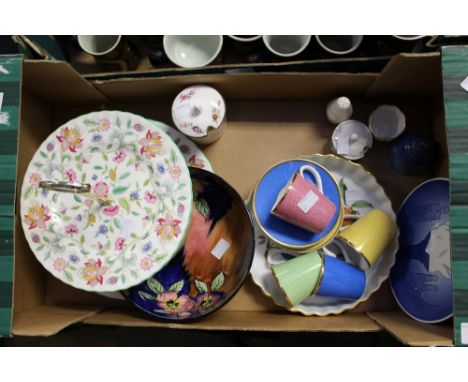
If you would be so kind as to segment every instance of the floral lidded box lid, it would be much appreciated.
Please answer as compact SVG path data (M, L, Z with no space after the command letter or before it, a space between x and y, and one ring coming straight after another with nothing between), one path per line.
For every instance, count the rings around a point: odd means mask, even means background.
M179 130L188 136L196 138L204 137L208 135L210 129L219 129L225 119L226 107L224 99L218 91L210 86L202 85L196 86L188 87L178 94L173 103L172 108L172 115L174 123Z
M119 111L103 111L80 116L61 126L42 143L30 163L24 178L21 194L21 213L23 230L30 247L41 264L58 279L77 288L92 291L116 291L136 285L149 278L167 264L183 243L191 214L192 188L190 175L183 156L171 138L151 122L139 116Z

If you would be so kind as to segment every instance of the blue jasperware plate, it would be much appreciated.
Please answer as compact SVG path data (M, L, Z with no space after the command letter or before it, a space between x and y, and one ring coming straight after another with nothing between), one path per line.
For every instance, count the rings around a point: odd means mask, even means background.
M436 178L423 183L412 191L403 203L398 214L397 222L400 229L399 246L395 265L392 269L390 277L391 288L398 303L405 312L414 319L426 323L435 323L444 321L453 315L452 298L452 288L450 258L449 203L449 180L444 178Z

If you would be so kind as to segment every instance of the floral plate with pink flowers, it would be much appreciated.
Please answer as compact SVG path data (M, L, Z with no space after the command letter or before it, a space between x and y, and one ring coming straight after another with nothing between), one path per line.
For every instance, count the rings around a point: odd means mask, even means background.
M192 141L183 134L176 129L170 126L158 121L151 120L156 127L158 127L168 134L174 141L177 145L180 150L186 161L188 166L193 167L204 169L211 172L215 172L214 171L211 164L200 148Z
M21 193L21 207L22 225L27 240L35 256L48 271L64 282L80 289L99 292L107 292L125 289L138 284L147 279L167 264L182 245L188 226L192 208L192 186L189 171L183 156L173 140L161 129L142 117L128 113L116 111L102 111L81 116L68 122L59 128L44 141L35 154L25 175ZM52 181L86 185L89 190L84 194L64 192L41 187L41 181Z

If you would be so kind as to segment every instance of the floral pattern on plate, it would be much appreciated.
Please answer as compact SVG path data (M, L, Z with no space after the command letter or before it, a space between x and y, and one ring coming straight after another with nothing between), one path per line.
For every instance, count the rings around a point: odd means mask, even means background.
M129 113L109 111L102 111L76 118L58 129L47 138L36 152L25 175L21 196L21 213L24 232L31 248L39 261L57 278L77 288L95 291L112 291L124 289L140 283L162 268L176 253L183 241L191 212L192 190L190 175L182 155L174 143L162 130L143 118ZM77 182L91 185L91 194L109 201L105 204L85 194L71 194L38 188L42 180Z
M343 199L344 207L344 218L343 222L342 227L344 227L351 224L355 219L351 219L348 217L357 217L363 214L363 212L374 208L373 204L367 200L367 195L363 194L359 187L350 188L349 181L345 181L345 177L340 177L337 173L334 177L339 179L339 186L341 194Z
M188 166L199 168L212 172L214 172L213 167L200 148L192 141L176 129L159 121L151 120L154 125L164 131L171 137L178 147L183 155ZM120 292L102 292L101 294L109 298L124 300L125 299ZM213 302L215 300L209 300Z
M176 129L170 126L160 122L152 120L151 122L156 126L168 134L174 141L179 148L186 161L187 165L191 167L195 167L207 170L207 171L214 172L213 168L211 164L204 154L202 150L192 141Z

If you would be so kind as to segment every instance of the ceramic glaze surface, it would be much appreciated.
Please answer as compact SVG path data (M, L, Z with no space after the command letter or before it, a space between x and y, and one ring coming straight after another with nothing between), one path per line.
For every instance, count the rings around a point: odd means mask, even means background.
M373 267L365 271L366 279L366 286L360 298L356 300L347 300L315 295L307 298L294 307L290 307L273 275L271 269L272 265L291 258L289 251L276 248L256 223L255 225L256 239L256 248L251 273L254 282L260 287L264 294L272 298L275 303L293 312L298 312L308 316L313 315L323 316L330 314L337 314L355 307L361 302L367 300L381 285L387 278L394 263L398 245L398 240L396 236ZM338 183L343 193L346 214L360 216L374 208L382 209L395 221L395 216L389 199L374 177L357 164L332 155L320 155L316 154L306 158L326 167ZM344 219L343 226L349 225L352 220Z
M390 280L392 290L398 303L405 312L415 319L423 322L432 323L443 321L453 315L452 298L452 287L450 259L449 202L449 180L442 178L437 178L426 182L414 189L403 203L398 214L397 222L401 230L400 245L395 266L392 270Z
M192 141L176 129L168 125L158 121L151 120L152 123L170 136L176 144L180 150L185 159L186 163L189 167L194 167L207 170L207 171L214 172L213 168L207 157L206 157L201 149ZM120 292L102 292L101 294L109 298L124 300L125 299Z
M359 299L364 291L366 283L365 273L361 270L339 259L325 255L324 258L324 267L323 276L318 290L317 295L322 296L327 296L339 299L349 299L354 300Z
M30 247L43 266L57 278L77 288L94 291L112 291L130 287L146 279L163 267L175 254L183 241L191 212L192 187L189 172L183 157L174 142L161 130L145 119L129 113L113 111L102 111L81 116L60 127L45 140L35 154L26 172L21 193L21 213L23 230ZM75 182L91 185L90 195L65 193L40 188L39 183L46 180ZM107 200L108 204L102 204L96 197Z
M98 56L103 55L110 53L114 49L115 49L121 40L121 35L116 35L114 36L110 35L104 36L106 35L78 35L78 42L81 48L89 54Z
M178 147L184 157L186 162L188 166L193 167L204 169L211 172L214 172L213 168L207 157L205 156L203 152L197 145L176 129L170 126L158 121L150 120L158 128L159 128L165 132L171 137Z
M249 214L240 196L220 178L206 171L191 168L194 198L193 202L194 206L190 225L184 246L173 260L167 266L145 282L124 292L125 296L139 308L148 313L162 319L171 320L193 319L209 314L222 306L237 292L250 269L255 245L252 224Z
M343 231L339 233L338 238L342 240L360 255L364 257L370 267L376 262L387 246L393 239L397 232L397 228L395 222L391 220L389 216L384 212L378 209L374 209L353 223Z
M273 210L275 215L297 226L312 232L319 233L326 229L335 214L336 207L314 184L309 181L301 174L296 174L292 180L290 185L288 185L283 198Z
M259 182L254 195L254 208L257 219L262 229L278 242L284 243L291 246L311 246L327 237L334 228L341 215L341 208L342 204L340 192L337 183L329 173L321 166L306 160L294 160L281 163L268 170ZM327 226L322 232L318 233L311 232L287 222L270 213L278 195L282 189L289 181L294 174L304 165L312 165L319 173L322 181L324 193L335 206L339 206L335 211L332 218ZM314 179L312 175L304 171L304 176L309 182L314 183Z
M405 116L398 107L391 105L381 105L369 116L369 128L375 138L385 141L389 141L396 138L405 130L406 124L406 120Z
M348 120L339 124L335 129L332 135L332 144L334 152L347 159L353 160L357 160L362 158L368 149L372 147L373 143L373 138L371 132L365 124L356 120Z
M290 305L296 305L309 296L313 294L321 279L323 268L323 261L321 256L315 251L307 254L301 255L287 261L280 261L280 263L272 265L272 272Z
M342 55L350 53L357 49L363 41L363 35L317 35L316 38L317 41L321 47L330 53L338 55Z
M352 105L350 100L346 97L339 97L339 98L331 100L327 105L326 111L329 122L334 124L338 124L347 120L351 118L353 111Z
M414 132L405 134L390 145L389 152L389 156L390 162L395 171L405 175L417 175L432 168L435 161L437 161L440 155L440 148L438 144L424 134Z
M209 64L217 57L221 50L223 43L223 35L164 35L163 42L164 50L169 59L175 64L182 67L191 68L202 67Z
M203 137L207 135L210 128L215 129L220 127L224 119L226 110L225 103L220 93L212 87L200 85L187 88L182 91L175 99L172 106L172 114L173 120L177 128L186 135L193 137Z
M297 55L303 51L308 45L310 43L311 37L310 35L264 35L263 38L264 43L268 50L269 50L274 54L278 56L285 57L291 57Z

